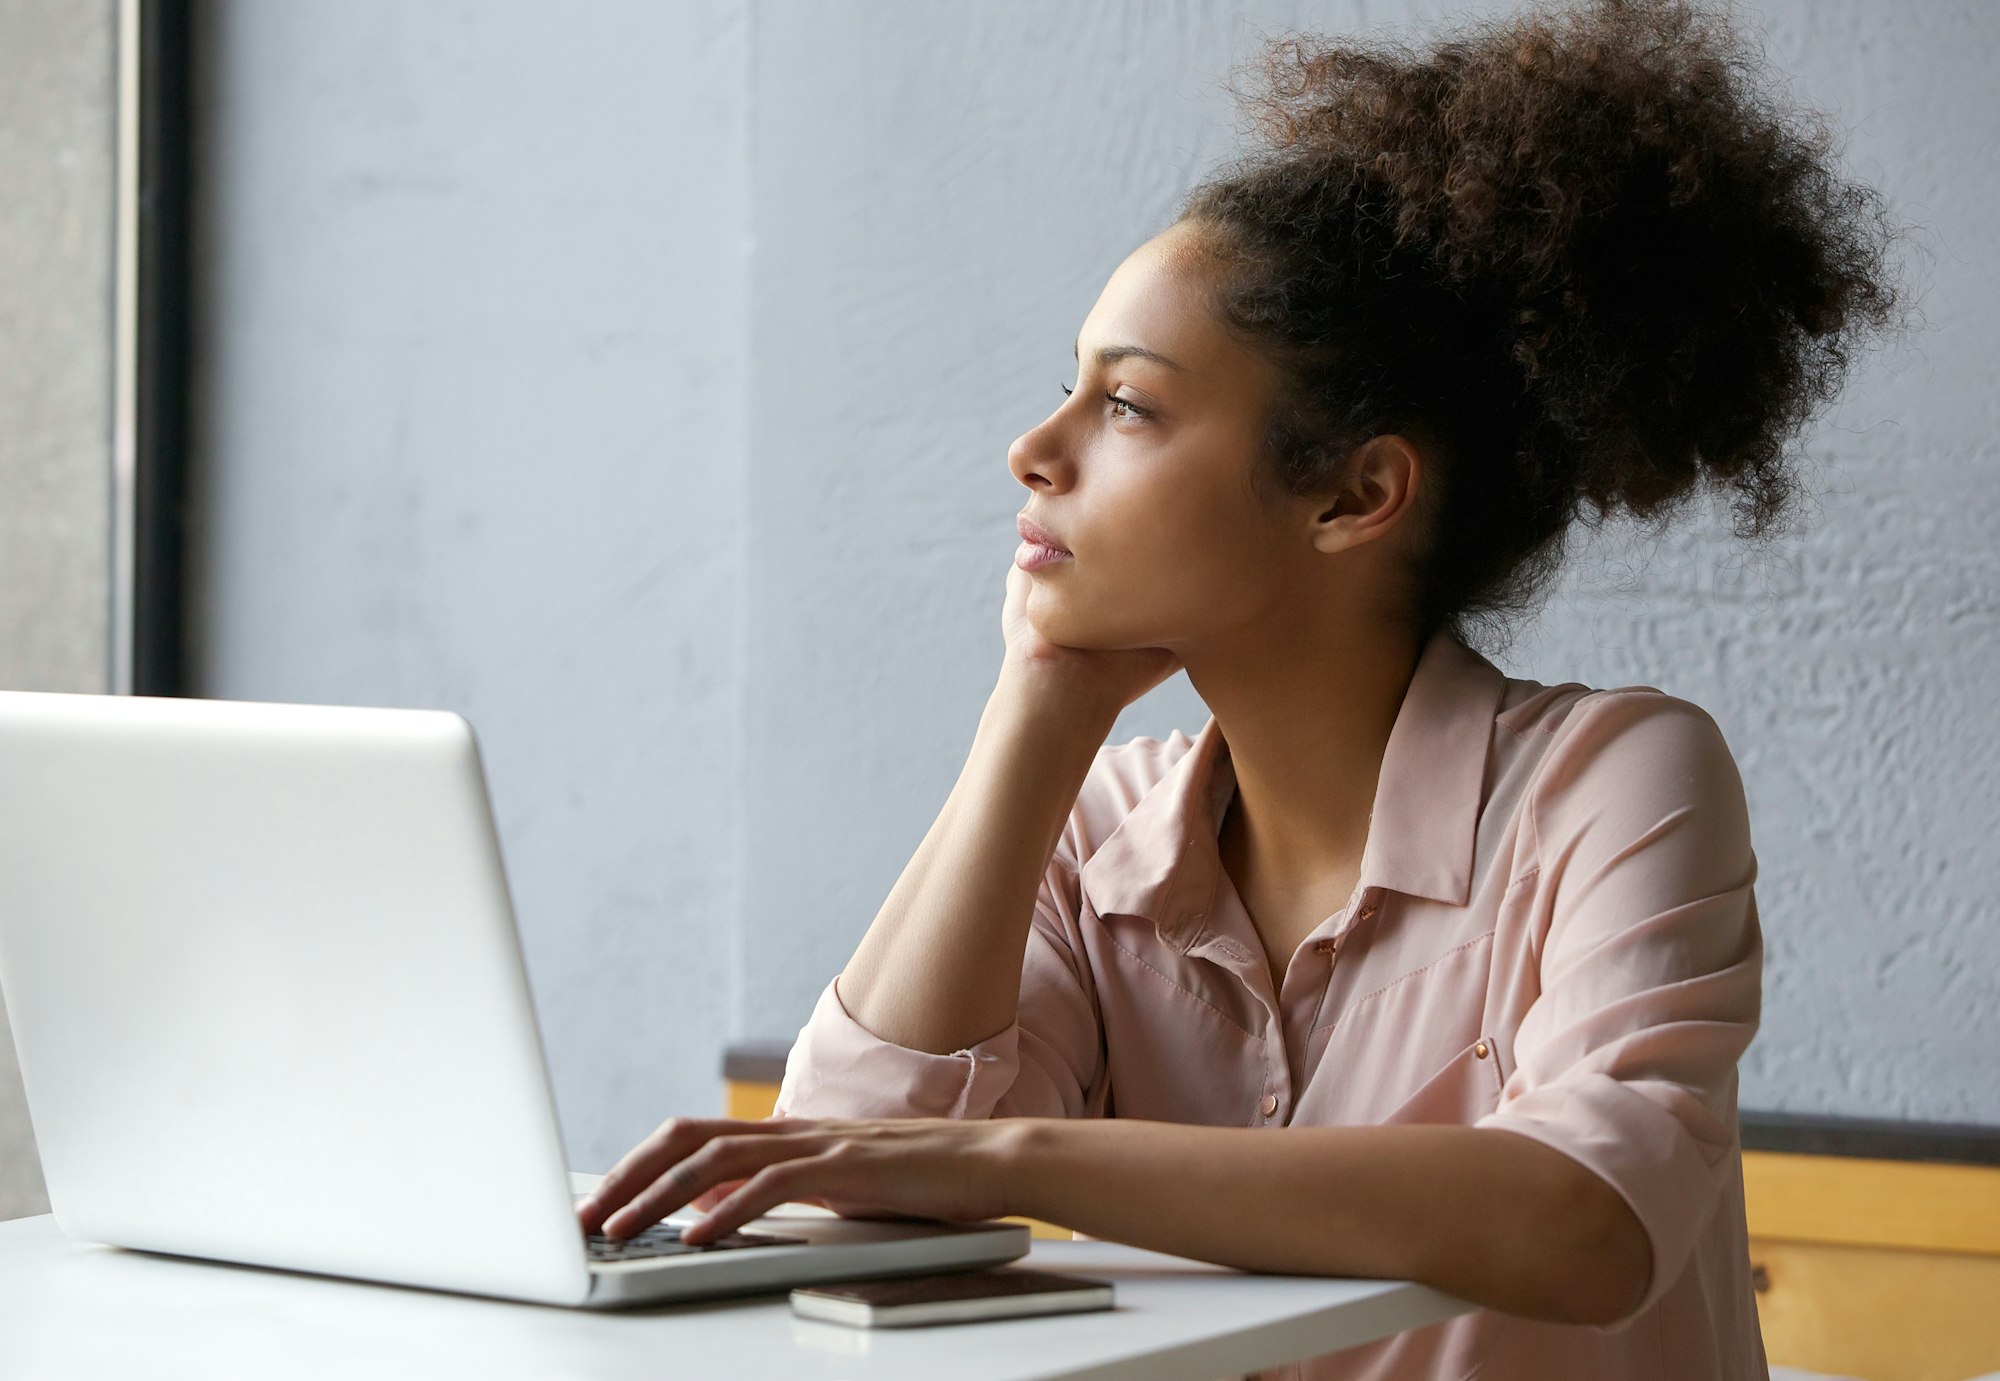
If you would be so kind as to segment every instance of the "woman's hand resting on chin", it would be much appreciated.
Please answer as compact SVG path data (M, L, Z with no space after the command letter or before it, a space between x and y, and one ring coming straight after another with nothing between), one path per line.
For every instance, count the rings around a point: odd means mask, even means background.
M1012 676L1036 692L1078 698L1113 715L1182 669L1176 654L1161 647L1111 651L1075 648L1051 642L1035 629L1026 610L1035 578L1018 566L1009 565L1001 625L1006 645L1003 678Z
M676 1118L667 1121L622 1159L577 1209L582 1228L620 1238L629 1237L690 1204L709 1215L683 1231L683 1241L698 1245L726 1235L784 1202L809 1202L849 1217L911 1217L955 1221L981 1221L1007 1213L1005 1168L1011 1128L1007 1122L936 1119L834 1119L774 1118L760 1121Z

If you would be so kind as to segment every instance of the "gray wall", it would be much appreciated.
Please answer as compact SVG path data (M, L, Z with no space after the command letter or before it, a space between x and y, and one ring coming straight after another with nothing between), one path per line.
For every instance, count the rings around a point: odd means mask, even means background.
M0 688L103 692L108 681L114 246L116 202L116 6L53 0L0 0L0 241L0 468L0 676ZM0 1011L0 1220L45 1210L46 1202L4 1013Z
M232 3L213 10L222 39L209 121L204 688L220 695L452 706L482 729L565 1116L579 1164L602 1164L660 1115L715 1107L719 1047L734 1037L788 1038L865 927L957 773L998 658L997 613L1021 492L1005 469L1006 444L1054 404L1075 330L1109 271L1233 143L1223 74L1268 29L1436 15L1443 5L1139 3L818 4L724 0L691 7ZM2000 11L1976 5L1766 4L1772 57L1849 130L1851 161L1924 226L1927 327L1911 349L1872 362L1811 444L1822 494L1804 537L1753 558L1698 523L1658 546L1606 539L1500 662L1540 679L1654 684L1708 705L1734 744L1752 793L1771 956L1766 1030L1746 1065L1748 1105L2000 1123L2000 1087L1974 1067L1994 1039L1996 721L1978 691L1995 672L1994 407L1981 368L2000 351L1995 191L1984 170L1999 119L1984 76L2000 43ZM1180 682L1129 710L1118 735L1198 727L1205 713Z
M200 395L200 689L219 697L446 707L468 714L480 734L564 1119L579 1163L600 1167L670 1110L716 1107L719 1052L729 1033L736 891L742 420L747 257L746 14L738 4L314 3L212 5L211 85L202 115L203 379Z

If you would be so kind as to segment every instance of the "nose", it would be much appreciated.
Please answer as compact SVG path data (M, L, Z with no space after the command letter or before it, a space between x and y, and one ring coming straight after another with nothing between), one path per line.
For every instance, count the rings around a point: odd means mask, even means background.
M1008 452L1009 468L1014 477L1031 490L1060 492L1070 487L1074 479L1074 465L1068 454L1057 420L1061 413L1059 409L1041 424L1016 438Z

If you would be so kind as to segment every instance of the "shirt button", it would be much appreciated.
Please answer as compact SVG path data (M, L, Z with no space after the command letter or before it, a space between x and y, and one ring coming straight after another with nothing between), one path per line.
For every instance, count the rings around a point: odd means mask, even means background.
M1370 920L1377 912L1377 905L1371 901L1362 905L1358 913L1358 919L1362 921Z
M1260 1109L1262 1115L1268 1118L1274 1114L1278 1105L1278 1098L1272 1094L1267 1094L1262 1101Z
M1315 942L1315 948L1319 954L1330 954L1336 951L1339 943L1337 939L1327 938L1321 938Z
M1474 1053L1477 1058L1482 1060L1487 1058L1490 1052L1488 1044L1482 1041L1476 1044L1474 1048Z

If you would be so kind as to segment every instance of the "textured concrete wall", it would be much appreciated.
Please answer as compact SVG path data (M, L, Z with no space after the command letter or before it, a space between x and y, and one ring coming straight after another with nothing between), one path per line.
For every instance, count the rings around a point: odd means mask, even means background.
M0 676L0 686L12 689L103 691L108 676L109 544L116 143L116 6L110 3L75 4L65 0L0 0L0 238L0 469ZM0 1014L0 1220L44 1210L46 1203L4 1014Z
M215 696L455 708L479 729L553 1071L576 1164L602 1167L669 1111L716 1107L719 1053L727 1038L736 796L738 502L745 258L745 15L738 4L592 4L216 3L203 134L203 359L199 688Z

